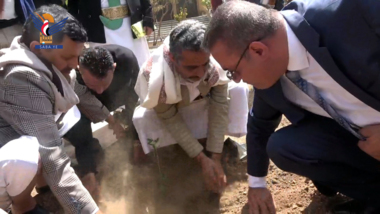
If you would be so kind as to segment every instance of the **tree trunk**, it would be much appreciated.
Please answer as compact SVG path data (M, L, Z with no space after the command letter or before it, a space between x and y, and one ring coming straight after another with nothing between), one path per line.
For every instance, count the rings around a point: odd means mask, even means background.
M160 32L163 19L168 12L169 10L169 3L167 3L169 2L165 3L165 9L164 11L166 12L163 12L159 22L158 32L157 36L159 40L160 38L162 42L162 39L160 37Z

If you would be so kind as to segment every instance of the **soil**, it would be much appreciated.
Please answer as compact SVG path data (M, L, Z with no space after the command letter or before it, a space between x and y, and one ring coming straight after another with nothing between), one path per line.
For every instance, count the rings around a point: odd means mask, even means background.
M227 214L248 213L247 198L248 188L246 170L246 160L239 161L234 165L225 165L225 171L227 175L228 186L220 197L205 190L202 180L201 169L194 161L189 159L185 153L178 147L174 146L158 150L159 164L157 164L157 158L153 154L149 156L150 162L140 165L132 165L128 151L133 143L126 140L114 144L106 150L106 157L101 185L102 189L102 198L100 206L103 213L110 214L209 214L217 214L222 213ZM275 201L277 213L284 214L322 214L329 213L329 209L335 204L348 200L340 195L330 198L325 197L318 192L311 181L300 176L282 171L271 162L267 179L268 187L271 191ZM37 196L38 201L54 213L63 213L51 195ZM279 128L289 125L289 121L284 117ZM245 137L232 139L240 143L245 143ZM158 166L160 166L161 173L160 175Z
M206 191L203 186L201 172L200 168L190 160L180 150L172 149L180 155L173 157L165 157L160 154L171 153L167 151L158 154L162 171L166 175L166 179L161 179L158 170L158 166L155 162L147 166L139 166L125 165L125 170L115 169L122 172L117 175L113 173L104 178L103 186L103 194L106 195L102 209L105 213L136 214L143 214L147 213L160 214L173 214L186 213L212 214L223 213L227 214L248 213L247 198L248 191L246 169L246 160L242 160L235 165L226 165L226 172L229 185L220 198ZM348 200L345 197L338 195L332 198L328 198L320 194L315 188L311 181L300 176L285 172L281 170L271 162L267 182L275 200L277 213L284 214L296 214L300 213L309 214L323 214L328 213L332 205ZM290 123L284 118L281 124L282 128ZM245 143L245 138L233 139L240 143ZM116 145L109 150L114 150L120 152L120 147ZM107 161L113 162L115 158L111 158ZM120 163L118 158L115 159Z

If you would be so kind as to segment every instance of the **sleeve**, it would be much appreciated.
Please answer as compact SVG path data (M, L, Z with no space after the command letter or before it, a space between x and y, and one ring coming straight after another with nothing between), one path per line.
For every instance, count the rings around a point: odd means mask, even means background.
M212 88L210 92L211 94L210 104L209 111L209 120L207 144L207 151L214 153L222 153L224 143L224 139L226 131L228 127L229 118L228 117L229 102L228 97L228 83L223 85L219 85Z
M380 7L380 1L378 0L360 0L359 2L358 0L361 10L361 12L363 15L368 24L374 31L377 35L379 38L380 36L380 15L379 11Z
M0 102L1 108L0 115L19 135L27 135L36 137L40 145L39 148L43 169L43 175L47 183L58 200L64 209L66 213L75 214L79 213L88 214L96 212L98 208L88 191L86 190L70 165L70 160L64 151L64 147L56 125L53 113L53 104L54 100L50 86L44 78L31 71L21 71L19 72L13 72L7 75L3 81L0 96Z
M141 2L142 11L143 15L143 26L145 27L149 27L153 29L154 29L154 25L152 11L152 6L150 0L140 0Z
M267 175L269 163L269 158L267 154L266 149L267 143L269 138L278 126L280 122L282 117L282 113L275 109L264 101L260 96L259 92L256 91L254 99L253 106L248 116L248 121L246 141L247 147L247 160L248 174L252 176L259 177L263 177Z
M94 123L100 122L106 120L110 113L106 106L103 105L91 92L87 87L76 82L75 85L74 90L79 98L80 102L77 106L83 114L84 114Z
M191 158L193 158L203 151L203 147L198 141L198 140L193 137L189 129L186 125L182 118L178 113L178 111L175 105L166 104L160 103L154 109L158 116L174 139L185 151Z
M266 182L266 178L265 176L263 177L257 177L249 175L248 180L248 184L250 188L266 188L267 186Z

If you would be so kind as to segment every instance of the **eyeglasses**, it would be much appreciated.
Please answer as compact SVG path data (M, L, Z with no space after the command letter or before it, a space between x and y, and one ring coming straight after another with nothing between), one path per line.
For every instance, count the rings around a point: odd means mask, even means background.
M245 49L241 55L239 60L238 61L234 70L227 70L227 75L226 73L228 79L232 80L235 72L237 69L243 57L248 49L250 45L250 43Z

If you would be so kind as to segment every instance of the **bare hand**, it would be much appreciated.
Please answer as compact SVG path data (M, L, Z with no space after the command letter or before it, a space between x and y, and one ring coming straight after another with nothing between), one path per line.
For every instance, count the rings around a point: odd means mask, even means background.
M150 35L153 31L153 29L149 27L144 27L145 34L148 36L150 36Z
M113 129L113 134L117 136L115 137L118 139L120 139L126 136L126 130L122 127L120 123L116 122L115 117L114 119L113 115L109 115L107 119L106 120L108 123L110 128Z
M202 168L202 172L205 184L207 189L216 193L220 193L223 192L224 188L226 187L227 181L220 161L221 157L222 156L214 155L212 159L207 157L202 151L197 157L197 161L198 159L200 163Z
M276 212L273 199L270 191L266 188L249 188L248 194L249 214L272 214L276 213Z
M89 192L96 203L100 202L99 201L100 193L100 187L97 181L94 173L89 173L84 176L83 176L81 180L83 185Z
M359 132L367 139L364 141L359 141L358 145L361 150L362 150L369 155L379 161L380 161L380 125L371 125L373 126L369 126L362 128Z
M111 127L113 130L113 134L116 135L116 138L119 139L126 137L126 130L121 126L122 125L118 123L114 123L114 125L113 123Z

